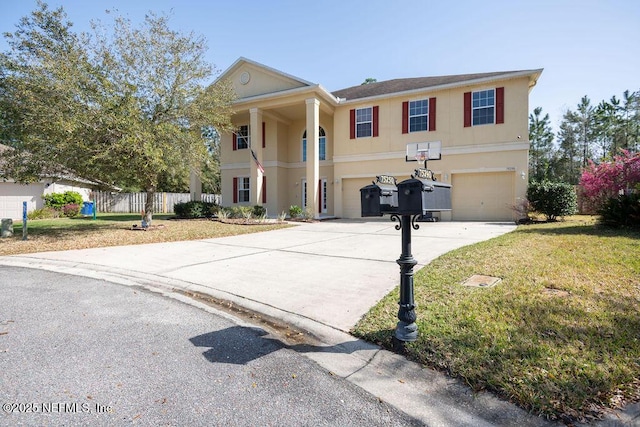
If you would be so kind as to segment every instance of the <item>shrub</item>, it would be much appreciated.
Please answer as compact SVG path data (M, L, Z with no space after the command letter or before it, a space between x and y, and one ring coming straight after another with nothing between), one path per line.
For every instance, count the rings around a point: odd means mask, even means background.
M266 217L267 210L264 206L256 205L252 207L252 216L256 218L262 218Z
M63 215L69 218L71 218L75 217L79 215L81 211L81 207L79 204L71 203L63 206L62 209Z
M637 186L640 182L640 152L632 155L626 150L622 150L620 155L615 156L612 162L604 162L597 165L590 160L589 165L583 172L580 181L580 185L582 189L582 193L591 203L597 211L603 207L609 199L615 198L620 194Z
M28 220L48 219L53 218L57 218L60 216L60 212L50 207L45 207L28 212L27 216Z
M577 210L577 197L573 186L565 183L555 183L547 181L541 182L532 182L529 186L527 192L527 198L534 210L545 215L548 221L552 221L560 217L574 214Z
M640 193L623 194L609 199L598 212L601 216L601 222L606 225L620 227L640 227Z
M213 216L220 216L220 215L223 211L225 209L215 203L210 209L210 215Z
M296 205L292 205L289 209L289 216L292 218L302 217L303 212L302 208Z
M530 203L526 198L522 199L523 198L518 198L515 204L511 206L511 210L516 214L516 224L525 223L529 222L531 220L530 215L533 209Z
M42 196L45 204L45 206L55 209L59 211L62 211L65 205L74 204L80 206L82 205L83 201L81 194L77 192L73 191L67 191L63 193L54 193L46 194Z
M247 219L251 218L253 208L248 206L236 206L232 207L224 208L224 209L228 214L228 218L237 219L243 219L241 218Z
M306 220L312 220L314 217L314 212L312 208L310 207L308 207L304 210L303 215Z
M177 203L173 206L173 211L178 218L194 219L192 218L207 218L211 216L213 209L216 205L214 203L206 202L202 202L195 200L189 202Z

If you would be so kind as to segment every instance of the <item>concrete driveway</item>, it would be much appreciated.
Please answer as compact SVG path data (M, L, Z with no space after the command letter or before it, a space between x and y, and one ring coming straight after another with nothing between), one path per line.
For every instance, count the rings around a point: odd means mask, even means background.
M291 228L261 233L205 240L42 253L0 258L0 264L33 267L117 281L127 281L154 288L195 291L230 301L250 309L311 329L305 322L348 332L368 310L399 283L399 268L396 261L401 252L401 233L389 219L375 220L336 220L301 224ZM420 223L420 229L412 232L412 252L418 263L415 271L442 254L454 249L501 235L514 229L516 225L503 223L455 222Z

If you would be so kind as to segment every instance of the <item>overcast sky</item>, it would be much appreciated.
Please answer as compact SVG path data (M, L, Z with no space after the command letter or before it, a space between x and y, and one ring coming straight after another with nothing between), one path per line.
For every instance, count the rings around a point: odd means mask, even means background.
M135 22L141 21L147 11L171 13L170 25L173 29L204 35L208 41L208 61L222 72L241 56L322 86L332 91L360 84L369 76L380 81L398 78L544 68L542 76L530 95L530 111L539 105L551 118L556 129L565 110L574 108L585 94L596 104L615 95L620 98L624 90L640 91L640 0L549 0L531 1L509 0L464 1L394 0L290 0L52 0L47 2L52 7L63 6L76 31L87 31L91 19L106 19L105 9L117 10ZM36 9L36 0L0 0L0 31L13 32L20 18ZM2 37L0 50L7 50L7 45Z

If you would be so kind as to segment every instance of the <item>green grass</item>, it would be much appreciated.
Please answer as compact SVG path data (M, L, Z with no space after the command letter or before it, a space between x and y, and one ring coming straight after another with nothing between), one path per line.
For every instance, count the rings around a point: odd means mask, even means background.
M591 217L573 217L564 222L519 226L516 231L488 241L462 248L440 257L415 274L415 296L417 307L419 340L407 345L407 355L413 359L462 379L475 390L490 390L537 414L569 422L597 417L607 408L617 408L626 401L640 399L640 232L600 228ZM398 295L397 289L370 311L355 328L356 335L391 348L396 319ZM462 282L474 273L501 277L502 281L493 288L470 288L461 286Z
M139 214L98 214L96 220L89 218L63 218L27 221L28 240L22 241L22 225L21 221L14 224L14 237L0 239L0 256L39 252L152 243L213 238L271 230L288 226L286 224L268 223L254 225L226 224L210 220L172 220L173 215L159 214L154 215L152 224L153 228L147 231L132 231L132 225L140 226L141 219Z

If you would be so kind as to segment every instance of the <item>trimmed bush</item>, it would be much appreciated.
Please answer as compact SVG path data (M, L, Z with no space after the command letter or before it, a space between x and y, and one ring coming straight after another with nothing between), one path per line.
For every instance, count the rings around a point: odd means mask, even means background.
M80 193L73 191L67 191L63 193L52 193L43 195L42 197L46 206L55 209L59 211L63 210L64 206L72 204L76 205L81 206L83 202L83 199Z
M544 214L549 221L553 221L560 217L576 214L577 210L577 197L573 186L565 183L555 183L547 181L530 183L527 192L527 198L535 211Z
M178 218L186 219L205 218L212 216L212 209L216 206L214 203L199 201L190 201L188 202L178 203L174 204L174 212Z

